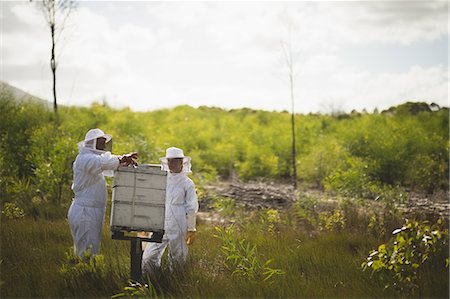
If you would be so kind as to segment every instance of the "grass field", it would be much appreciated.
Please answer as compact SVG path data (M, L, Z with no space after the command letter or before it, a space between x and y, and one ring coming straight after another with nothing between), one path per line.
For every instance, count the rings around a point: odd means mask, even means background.
M306 231L301 231L287 225L280 226L275 232L269 232L259 223L250 221L245 225L240 225L235 233L235 237L257 246L257 258L262 261L273 259L271 267L281 269L285 274L274 276L270 283L262 281L250 281L231 273L224 263L224 255L221 251L222 241L214 236L216 231L210 223L199 221L198 230L195 242L191 247L187 270L181 274L170 274L164 267L156 285L157 294L161 297L179 297L208 298L231 297L336 298L361 298L404 297L406 296L391 289L385 290L383 281L367 272L362 272L360 266L370 250L377 247L381 241L371 235L349 230L311 234ZM120 292L127 283L129 272L129 241L111 240L106 220L102 238L102 254L104 258L104 269L101 275L87 276L68 283L60 272L61 264L68 262L65 255L70 249L72 242L67 220L47 221L23 218L14 220L2 219L1 232L1 297L39 298L44 297L109 297ZM448 298L448 268L430 270L421 280L421 297Z

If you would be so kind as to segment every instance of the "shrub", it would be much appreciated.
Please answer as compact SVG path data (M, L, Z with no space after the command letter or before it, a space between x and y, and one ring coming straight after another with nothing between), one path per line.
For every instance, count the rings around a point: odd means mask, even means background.
M337 231L341 231L345 228L346 220L345 222L345 217L342 210L338 209L331 213L329 212L323 212L319 214L319 226L321 230L324 230L332 232Z
M368 172L369 165L362 159L354 157L349 157L343 165L338 168L324 179L324 186L327 191L336 191L340 194L349 196L368 197L373 197L373 190L376 189L377 184L369 177Z
M212 207L222 214L224 216L234 216L236 211L235 209L236 207L234 199L222 197L218 197L213 199L213 202Z
M296 219L302 224L306 225L306 228L310 229L314 229L314 228L318 223L318 213L316 212L316 208L318 201L314 197L303 196L293 203L293 212Z
M64 281L64 286L71 294L81 295L81 293L86 292L82 295L92 294L93 290L101 294L103 290L103 286L104 282L107 278L106 271L106 266L103 255L93 255L90 253L90 249L85 251L81 257L74 254L73 249L72 249L65 253L66 258L61 266L59 271Z
M25 215L24 211L13 203L5 203L3 208L2 213L6 218L11 219L16 219L23 218Z
M225 256L225 264L228 269L232 271L232 275L242 277L251 283L260 283L262 282L273 283L273 278L279 275L283 275L285 272L279 269L268 267L274 261L270 259L263 262L261 261L257 254L257 249L256 245L252 245L244 239L238 240L234 238L234 226L232 225L224 229L219 227L215 227L217 234L214 236L224 242L221 247L221 251Z
M274 234L278 229L278 224L280 223L281 219L280 215L278 211L279 210L271 209L267 209L260 212L260 221L263 226L269 233Z
M436 268L441 268L448 267L448 229L444 228L442 220L440 218L435 225L430 226L427 221L420 223L416 221L408 221L400 228L393 231L393 236L388 243L379 245L378 250L372 250L367 258L361 265L363 270L371 269L373 274L377 273L383 279L387 281L386 287L393 287L400 291L407 292L411 295L415 294L417 290L420 292L420 286L421 278L427 266L433 266Z
M373 214L370 219L370 221L367 227L368 231L375 236L381 235L385 235L386 231L386 228L384 222L384 217L380 214Z

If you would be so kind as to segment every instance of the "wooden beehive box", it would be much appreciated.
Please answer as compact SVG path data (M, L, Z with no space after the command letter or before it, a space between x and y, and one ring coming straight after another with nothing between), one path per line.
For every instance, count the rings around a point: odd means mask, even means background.
M146 164L148 165L141 165L136 168L126 167L119 167L114 176L112 196L112 200L110 226L112 232L121 231L125 231L129 232L133 231L162 232L164 229L165 207L166 185L167 172L161 170L159 165Z

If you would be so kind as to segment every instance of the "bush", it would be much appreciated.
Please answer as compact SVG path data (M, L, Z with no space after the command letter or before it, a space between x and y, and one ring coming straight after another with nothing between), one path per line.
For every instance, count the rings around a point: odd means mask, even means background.
M224 216L234 216L236 211L236 205L234 200L230 198L221 197L217 197L213 199L213 202L212 207L215 209Z
M319 214L319 226L321 230L330 231L328 232L342 231L345 227L346 224L345 217L342 210L338 209L336 209L333 213L327 212L323 212Z
M3 208L2 213L6 218L11 219L19 219L24 217L25 215L24 211L13 203L5 203Z
M217 233L215 237L221 240L223 243L221 247L221 251L225 256L225 265L232 273L232 275L242 277L251 283L259 283L263 282L272 283L276 276L284 274L282 270L269 267L273 260L267 260L263 263L257 255L257 247L248 243L245 239L236 240L234 236L234 226L232 225L224 229L217 227L215 228Z
M266 209L260 212L260 221L264 229L271 234L275 234L279 229L279 225L281 221L280 212L279 214L278 210L272 209Z
M293 212L296 220L300 222L301 224L305 225L307 230L313 230L317 226L318 222L318 213L316 209L318 201L316 198L305 196L303 196L293 203Z
M393 237L388 243L380 245L377 250L372 250L367 258L361 265L363 270L371 269L373 274L377 274L387 281L386 287L393 287L402 292L406 292L411 295L415 295L418 290L420 296L421 279L427 266L437 269L448 268L448 262L449 258L448 247L449 242L448 229L444 227L442 220L439 219L436 224L430 226L427 221L420 223L416 221L406 221L405 225L393 231Z
M377 187L377 183L370 178L368 174L368 164L360 158L353 157L349 157L343 166L335 169L330 175L325 178L324 183L325 189L328 191L336 191L340 194L349 196L368 197L374 197L374 191Z
M102 295L105 290L103 289L104 283L107 278L106 266L103 255L91 255L90 250L86 250L81 257L75 255L73 249L72 249L65 253L66 258L59 271L64 281L64 287L69 293L78 295L88 295L97 294Z

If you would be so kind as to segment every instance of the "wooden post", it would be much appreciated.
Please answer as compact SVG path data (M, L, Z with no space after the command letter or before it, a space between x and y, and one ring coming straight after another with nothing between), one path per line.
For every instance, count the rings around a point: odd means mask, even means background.
M137 237L131 239L130 256L131 254L131 279L137 281L141 281L142 271L142 253L143 255L141 238Z
M164 235L164 231L162 230L160 231L152 232L152 236L149 238L145 238L126 235L124 231L111 231L111 235L112 239L121 240L130 240L130 255L131 261L130 265L131 279L142 283L142 258L143 254L142 245L142 241L148 242L152 242L161 243Z

